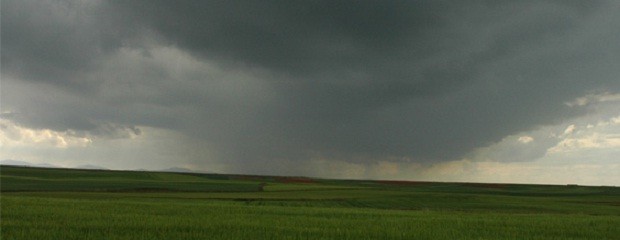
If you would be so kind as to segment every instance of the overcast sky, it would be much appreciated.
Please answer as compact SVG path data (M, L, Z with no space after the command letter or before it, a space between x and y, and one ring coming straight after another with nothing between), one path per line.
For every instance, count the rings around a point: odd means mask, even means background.
M69 167L88 163L114 169L157 169L180 166L198 171L347 178L400 179L411 180L620 185L620 1L302 1L191 1L1 0L1 27L0 142L1 158Z

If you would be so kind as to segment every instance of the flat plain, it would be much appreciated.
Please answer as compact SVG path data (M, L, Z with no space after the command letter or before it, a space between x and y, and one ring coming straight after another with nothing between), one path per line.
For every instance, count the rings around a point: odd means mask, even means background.
M457 183L355 180L334 180L294 177L98 170L54 169L8 166L1 166L0 170L1 210L1 239L620 239L620 188L600 186Z

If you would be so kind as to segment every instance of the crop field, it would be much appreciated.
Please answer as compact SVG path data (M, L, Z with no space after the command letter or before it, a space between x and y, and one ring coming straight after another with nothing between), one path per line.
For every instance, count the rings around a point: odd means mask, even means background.
M210 174L31 168L26 167L1 166L1 239L10 239L444 239L620 239L620 187L500 184L449 183L317 179L298 177L253 176Z

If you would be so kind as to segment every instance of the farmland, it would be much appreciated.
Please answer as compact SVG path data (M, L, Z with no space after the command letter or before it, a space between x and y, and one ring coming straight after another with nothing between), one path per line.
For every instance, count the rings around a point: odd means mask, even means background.
M293 177L122 171L54 169L1 166L1 239L618 239L620 232L620 188L579 186L451 183L345 180L330 180Z

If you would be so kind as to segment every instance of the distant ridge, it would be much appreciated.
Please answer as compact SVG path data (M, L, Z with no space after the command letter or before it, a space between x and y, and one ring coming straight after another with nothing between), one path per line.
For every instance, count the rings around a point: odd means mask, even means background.
M196 172L192 170L187 168L175 167L170 167L172 168L163 169L158 171L166 172L170 172L185 173L194 173Z
M110 169L99 165L89 164L84 164L71 167L65 167L51 164L47 163L32 163L24 161L9 159L0 160L0 165L15 166L29 167L50 168L63 168L74 169L97 170L112 170ZM163 172L186 173L206 173L208 172L195 171L187 168L179 167L172 167L164 169L156 170L151 170L142 168L131 170L132 171L157 172Z
M73 167L67 167L59 166L47 163L32 163L24 161L10 159L0 160L0 165L17 166L31 167L48 168L66 168L77 169L98 170L111 170L109 169L101 166L89 164L80 165Z
M55 165L47 163L32 163L23 161L8 159L4 160L2 160L0 161L0 165L22 166L34 167L51 168L62 168L62 167Z
M83 164L85 165L80 165L72 168L79 169L97 170L111 170L109 169L101 166L89 164Z

